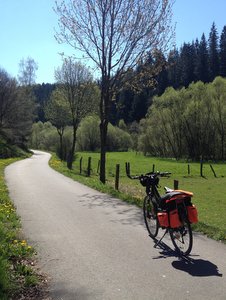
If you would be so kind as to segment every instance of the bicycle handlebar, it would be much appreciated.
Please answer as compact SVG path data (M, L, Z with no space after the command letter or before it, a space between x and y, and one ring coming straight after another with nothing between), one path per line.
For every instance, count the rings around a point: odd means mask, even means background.
M170 177L168 176L172 173L170 172L158 172L160 171L154 172L150 172L143 175L144 174L132 176L130 174L130 167L128 163L126 163L126 171L127 177L129 177L131 179L137 179L141 180L140 179L145 177L148 178L165 177Z
M131 179L137 179L141 180L139 179L146 177L150 178L163 177L170 177L168 176L172 173L168 172L162 172L156 171L158 172L153 172L147 173L143 175L144 174L132 176L129 174L126 175Z
M130 164L128 163L126 163L126 173L127 177L129 177L131 179L140 179L138 180L145 178L145 177L148 178L165 177L167 177L172 173L168 172L158 172L160 171L155 172L151 172L144 174L131 176L130 173Z

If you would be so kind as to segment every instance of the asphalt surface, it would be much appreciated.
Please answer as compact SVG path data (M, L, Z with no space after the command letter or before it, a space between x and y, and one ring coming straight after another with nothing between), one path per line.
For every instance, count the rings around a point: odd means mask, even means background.
M207 238L199 234L194 234L194 243L191 255L188 259L183 259L176 256L170 239L166 237L160 248L154 248L152 239L148 235L144 225L141 209L105 195L69 179L51 169L48 165L50 155L36 150L34 155L30 158L14 163L6 168L5 174L11 198L14 202L22 221L23 231L29 242L35 246L39 254L40 266L51 278L50 294L54 300L115 300L119 299L126 300L158 300L185 299L226 300L226 246L220 243Z

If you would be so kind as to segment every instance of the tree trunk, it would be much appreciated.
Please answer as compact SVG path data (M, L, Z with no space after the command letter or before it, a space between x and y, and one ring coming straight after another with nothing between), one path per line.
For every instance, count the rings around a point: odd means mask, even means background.
M59 135L60 145L59 153L59 157L61 160L62 161L63 159L63 155L64 157L63 152L63 136L64 130L63 128L59 129L58 127L57 131Z
M100 180L104 185L106 182L106 172L105 168L106 162L106 148L107 134L107 130L108 124L107 120L101 120L100 127L100 131L101 145L100 162Z
M67 161L67 165L68 169L70 169L71 171L73 164L74 158L75 146L76 142L77 126L75 125L73 125L73 137L72 146L68 154Z
M101 143L100 164L100 180L104 185L106 182L106 166L105 168L106 162L106 150L107 136L108 122L110 99L111 99L110 95L109 82L109 78L105 79L103 75L102 80L101 92L100 111L100 139Z

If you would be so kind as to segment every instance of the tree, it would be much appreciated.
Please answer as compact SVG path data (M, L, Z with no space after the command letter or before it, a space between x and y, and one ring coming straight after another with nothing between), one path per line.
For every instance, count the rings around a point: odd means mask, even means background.
M181 77L181 85L187 87L193 81L195 81L195 68L196 52L194 43L190 44L191 43L184 43L184 44L181 49L180 59Z
M196 77L199 81L200 80L205 83L209 81L209 65L208 58L209 58L208 54L208 50L207 43L204 33L202 34L201 40L197 46L197 58L195 70Z
M89 116L85 117L81 122L78 129L77 139L77 143L79 150L84 151L98 151L100 148L100 137L98 129L99 127L99 123L100 121L98 116L96 115Z
M169 86L171 86L175 88L179 88L180 86L180 67L179 63L180 57L179 51L176 49L174 49L169 52L168 61L168 78Z
M17 88L16 81L10 77L6 71L2 69L0 69L0 134L4 136L8 136L10 135L8 131L11 129L11 121L13 118L15 110L15 104L17 101L17 95L16 90Z
M33 58L29 57L26 59L22 58L19 64L19 70L18 79L19 83L23 86L30 86L35 83L36 75L36 73L35 73L38 69L38 65Z
M66 100L69 107L70 111L71 124L73 128L73 136L72 145L68 155L67 162L68 169L72 169L76 142L76 137L77 131L79 124L83 117L89 113L94 111L98 92L96 88L92 82L92 77L89 69L80 63L75 61L70 57L64 59L62 67L57 69L55 73L55 77L58 83L62 93L64 95L62 99Z
M226 144L225 146L226 134L226 83L226 79L221 77L216 77L212 84L211 83L212 91L213 104L214 118L214 122L216 130L216 131L219 135L220 139L220 146L218 147L220 150L220 159L223 160L225 159L225 150Z
M210 81L213 81L215 77L219 75L219 54L218 39L218 35L215 23L213 23L211 29L209 36L209 67Z
M52 93L50 100L47 104L45 108L45 115L46 119L50 121L52 125L56 127L60 142L59 155L59 156L62 161L64 156L63 151L63 138L65 127L70 124L71 120L70 112L70 108L68 102L64 98L65 96L60 89L55 89Z
M222 77L226 77L226 26L224 26L221 34L220 41L220 74Z
M35 100L37 108L37 115L36 119L37 123L39 121L45 122L46 121L45 116L45 112L44 112L46 104L51 100L50 99L52 92L56 89L56 85L55 84L43 83L41 84L36 84L32 86L32 89L35 96Z
M8 75L6 71L0 69L0 134L6 138L9 143L12 143L26 149L26 144L31 131L32 124L33 120L34 104L34 100L31 93L25 92L24 88L17 86L16 80L12 78Z
M171 27L170 28L172 0L132 0L128 1L116 0L79 0L77 1L69 0L66 5L64 1L56 4L56 12L59 17L60 29L57 37L60 42L67 42L77 50L82 51L95 65L99 71L101 79L100 84L101 95L100 100L100 127L101 145L100 180L105 184L106 177L105 173L107 130L109 121L109 113L111 101L116 91L116 84L128 68L132 68L149 52L158 48L163 51L170 39Z

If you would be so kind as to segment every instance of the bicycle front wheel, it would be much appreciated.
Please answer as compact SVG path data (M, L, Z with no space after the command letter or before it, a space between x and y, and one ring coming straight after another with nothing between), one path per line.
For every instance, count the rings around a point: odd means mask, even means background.
M172 242L177 252L182 255L188 255L191 251L193 244L193 238L191 226L189 222L188 221L184 221L184 225L178 228L171 228L169 231Z
M151 199L151 197L147 196L144 198L143 207L143 211L145 224L150 236L150 237L154 239L157 236L159 227L156 211L153 203Z

